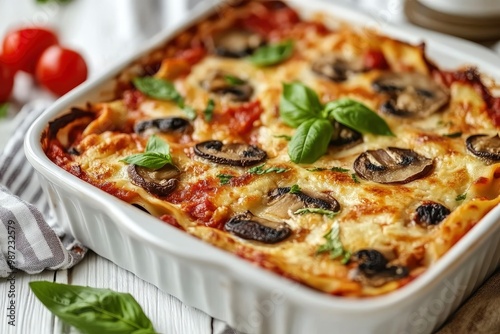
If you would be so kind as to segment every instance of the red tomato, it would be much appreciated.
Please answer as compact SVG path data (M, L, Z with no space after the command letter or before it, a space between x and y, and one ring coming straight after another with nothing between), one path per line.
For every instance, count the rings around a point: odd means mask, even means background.
M376 50L369 50L365 55L364 60L364 64L366 68L371 69L387 69L389 66L384 55L382 51Z
M0 103L5 102L9 99L10 96L12 91L14 80L14 71L13 71L7 66L0 61Z
M81 55L75 51L57 46L51 46L41 55L36 68L36 77L39 83L52 92L58 95L63 95L71 90L83 82L87 79L87 67L85 61Z
M58 43L58 40L55 34L49 30L41 28L25 28L23 29L15 30L8 33L3 40L3 50L1 58L3 62L15 70L21 70L31 74L35 74L36 65L39 58L44 51L49 47Z

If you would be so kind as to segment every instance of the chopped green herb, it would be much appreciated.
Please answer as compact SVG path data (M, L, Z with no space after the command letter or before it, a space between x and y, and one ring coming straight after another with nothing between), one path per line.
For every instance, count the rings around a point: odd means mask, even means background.
M231 179L235 177L233 175L223 174L219 174L216 176L220 181L221 185L225 185L229 184Z
M333 167L329 170L336 172L345 173L347 173L351 170L340 167Z
M144 167L155 170L159 169L163 167L168 164L174 165L172 159L170 152L170 146L164 141L155 135L152 135L149 139L144 153L135 154L127 157L121 160L121 161L126 163Z
M169 81L163 79L152 77L137 77L132 80L134 85L138 90L146 95L156 99L175 102L186 114L190 120L194 120L197 115L195 110L191 107L185 105L184 99L176 89L173 83Z
M215 103L213 99L210 99L208 102L206 109L204 111L204 115L205 119L207 122L211 122L213 117L213 113L215 105Z
M283 173L289 171L289 169L287 168L275 167L275 166L265 169L263 168L265 164L261 164L261 165L253 167L248 170L248 173L253 174L261 175L263 174L276 173L278 174Z
M0 104L0 118L4 118L7 117L8 113L9 105L8 103L3 103L5 104Z
M311 213L323 215L329 216L327 217L332 218L338 214L338 212L324 209L318 208L303 208L294 212L295 215L301 215Z
M225 74L224 79L228 84L233 86L240 85L244 84L245 82L245 81L237 77L230 75L226 75Z
M274 135L276 136L272 136L276 138L281 138L287 140L285 141L290 141L292 138L292 136L286 135Z
M72 1L73 0L36 0L37 3L41 4L53 2L62 3L68 3Z
M296 194L300 192L301 190L301 188L296 184L295 184L291 186L289 193L294 194Z
M346 265L349 261L351 256L351 252L345 250L342 243L340 239L340 227L338 223L339 222L335 222L331 230L323 236L326 240L325 244L321 245L315 253L318 254L329 252L331 259L336 259L341 257L341 263Z
M326 171L327 169L328 168L314 167L315 168L306 169L311 172Z
M351 175L352 180L356 183L360 183L360 182L356 174L354 173L352 174Z
M467 193L464 193L459 195L454 199L457 201L462 201L466 199L467 197Z
M445 137L452 138L458 138L462 136L462 132L456 132L454 133L446 134L442 135Z

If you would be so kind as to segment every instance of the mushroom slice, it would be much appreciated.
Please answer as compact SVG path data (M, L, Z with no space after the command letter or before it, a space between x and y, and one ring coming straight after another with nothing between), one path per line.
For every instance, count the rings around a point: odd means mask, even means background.
M356 73L363 72L364 68L363 63L358 59L352 60L348 60L342 57L335 55L323 55L314 61L312 65L312 70L316 73L329 79L335 82L341 82L347 80L349 76Z
M277 217L284 219L290 218L289 211L294 212L302 208L318 208L336 212L340 210L340 205L336 199L326 194L318 194L312 195L301 191L290 193L291 187L281 187L273 190L268 193L268 204L269 208L266 211Z
M140 121L134 127L134 132L140 135L144 134L148 130L155 132L168 133L185 133L190 128L190 124L188 120L184 118L178 117L166 117L168 118L163 118Z
M255 146L241 143L236 143L224 144L220 141L214 140L206 141L195 145L194 150L195 154L210 161L220 164L245 167L253 165L263 161L267 158L267 153Z
M433 160L423 156L410 149L405 149L393 147L389 147L385 149L369 150L361 154L355 161L353 167L357 174L364 179L384 184L397 183L407 183L426 176L430 173L433 167Z
M287 238L291 233L290 227L285 222L275 222L254 216L251 212L247 211L247 212L233 217L225 224L224 229L233 234L244 239L258 241L269 244L273 244L281 241Z
M207 47L213 51L214 53L222 57L235 58L242 58L250 55L258 48L264 44L263 38L257 34L244 29L231 29L233 30L223 31L207 41Z
M500 161L500 138L498 134L494 136L489 136L485 134L480 134L471 136L466 139L466 146L469 152L478 157L490 162Z
M399 73L389 72L381 76L372 83L372 86L375 91L388 94L390 98L380 106L381 111L400 117L417 118L424 118L436 112L446 104L449 99L449 95L446 89L425 75L417 73Z
M159 196L165 196L172 192L177 186L180 181L176 178L180 175L180 171L174 165L168 164L157 170L147 168L135 165L130 165L128 168L128 174L133 184L141 187L150 193Z
M415 216L414 221L418 224L425 227L439 224L442 221L451 213L449 209L441 204L432 201L428 201L417 207Z
M403 278L408 276L409 272L408 268L403 266L389 265L387 260L382 253L373 249L364 249L354 253L353 260L358 263L358 267L353 271L353 279L361 282L364 284L376 287L381 286L391 281Z
M330 145L343 149L347 149L355 146L363 142L363 138L362 134L342 124L335 122L334 125L334 134L330 142Z
M211 75L205 80L201 83L204 88L208 91L215 94L223 96L227 96L230 100L234 101L241 102L249 101L253 94L254 90L252 86L246 81L238 77L220 72L216 72Z

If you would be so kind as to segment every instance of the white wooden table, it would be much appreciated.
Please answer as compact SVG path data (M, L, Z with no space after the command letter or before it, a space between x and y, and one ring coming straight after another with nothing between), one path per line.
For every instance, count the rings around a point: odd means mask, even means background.
M89 62L92 74L96 75L112 62L135 48L139 42L149 37L155 31L182 18L186 8L200 0L164 0L160 13L153 10L161 26L148 25L152 22L147 6L157 6L163 0L76 0L67 7L52 5L45 7L37 7L34 0L0 0L0 37L13 24L49 24L58 28L61 40L68 45L81 49ZM235 333L223 323L198 310L184 305L178 300L96 254L89 252L85 259L75 267L69 270L49 271L36 275L16 274L15 289L17 308L15 327L9 326L5 316L8 301L7 294L10 285L2 280L0 284L0 334L47 334L76 333L76 331L66 326L40 303L30 291L28 282L41 280L110 289L121 292L128 292L136 298L152 321L156 330L160 333L191 334L230 334ZM336 0L368 6L372 9L371 13L387 20L401 20L402 0L371 0L367 1L351 0ZM49 99L49 95L36 89L29 77L22 75L16 83L13 111L32 99ZM10 130L9 120L2 120L0 124L0 151L8 138ZM136 11L144 11L147 21L136 21Z

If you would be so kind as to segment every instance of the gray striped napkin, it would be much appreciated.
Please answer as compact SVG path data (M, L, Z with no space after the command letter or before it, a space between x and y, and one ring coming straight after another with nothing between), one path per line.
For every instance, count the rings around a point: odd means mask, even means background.
M52 213L47 199L42 191L34 170L25 157L23 146L24 136L27 130L32 123L43 111L47 105L38 103L28 103L19 113L14 121L16 130L0 155L0 223L0 236L5 236L0 239L0 277L7 277L14 270L19 269L31 274L38 273L46 269L68 269L80 261L88 250L69 235L65 235L62 229L58 226Z

